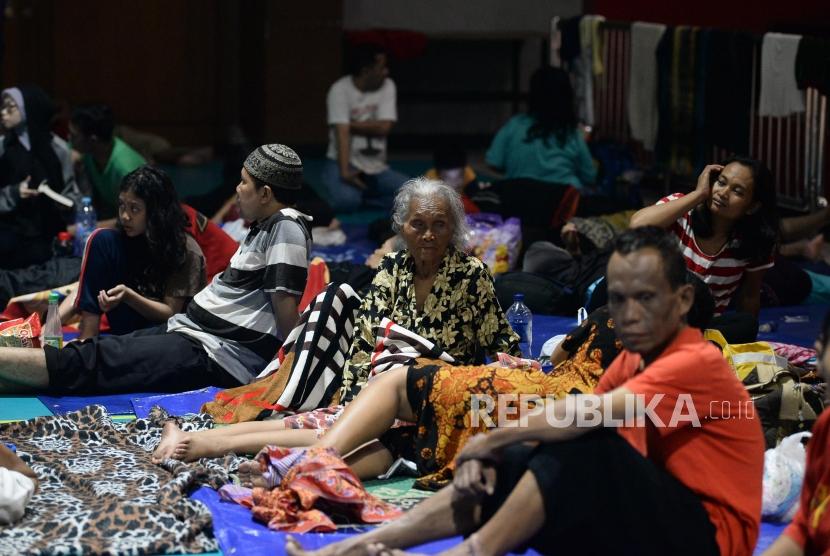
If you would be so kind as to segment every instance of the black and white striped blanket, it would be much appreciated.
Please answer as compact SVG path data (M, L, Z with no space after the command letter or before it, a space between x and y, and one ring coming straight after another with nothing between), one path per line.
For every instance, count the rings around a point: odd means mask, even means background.
M355 322L361 299L348 284L330 284L315 299L301 315L298 324L289 335L280 351L280 357L271 362L260 375L259 379L269 376L278 370L285 355L293 351L294 358L286 386L272 407L274 411L285 413L303 412L329 406L341 385L343 371L355 331ZM423 357L443 360L452 365L456 360L430 341L384 317L376 329L376 346L372 356L372 376L399 366L411 364L417 358Z

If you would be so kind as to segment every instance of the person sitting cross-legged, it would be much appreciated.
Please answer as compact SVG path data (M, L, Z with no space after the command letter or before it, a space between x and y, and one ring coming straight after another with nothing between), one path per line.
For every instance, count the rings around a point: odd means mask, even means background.
M495 358L499 352L520 356L517 336L508 323L496 296L492 278L485 264L463 251L467 228L461 199L457 191L441 181L417 178L406 183L396 197L392 218L395 231L400 234L404 248L383 258L369 290L355 316L355 333L347 361L337 379L340 384L338 404L276 420L242 422L210 430L183 432L172 421L168 423L154 457L158 461L171 457L188 461L204 457L217 457L229 453L255 453L268 443L283 446L309 446L342 415L361 415L360 405L376 406L372 400L382 400L390 420L387 427L372 427L378 434L353 445L355 431L362 437L364 426L348 425L326 434L325 441L345 455L387 431L397 413L410 416L417 405L415 398L406 395L408 382L419 383L419 392L428 398L427 384L452 384L472 371L471 384L488 382L476 371L485 361L485 354ZM433 343L452 357L455 363L441 369L434 365L411 373L403 366L383 372L372 379L377 331L385 318ZM374 443L374 448L362 452L374 454L372 466L365 476L383 472L397 450L386 450ZM534 382L524 371L516 370L517 382ZM347 409L359 398L363 400L356 410ZM509 387L503 376L495 383ZM456 365L471 365L469 372ZM485 368L485 374L494 372L494 368Z
M205 258L196 240L187 233L188 218L179 202L171 178L159 168L143 166L127 175L121 184L117 229L98 229L90 235L80 275L79 295L75 296L72 311L80 313L79 338L84 340L98 335L102 315L106 314L111 333L120 335L167 322L170 317L183 311L192 297L206 286Z
M145 391L180 392L208 386L233 387L250 382L272 358L296 323L298 302L306 285L311 238L306 221L308 217L290 207L302 182L302 163L294 151L282 144L262 145L249 155L243 166L237 192L241 213L254 223L225 271L194 296L185 314L175 314L161 326L140 330L128 335L97 337L69 344L62 349L0 348L0 393L48 391L56 395L80 395Z
M686 326L686 316L695 300L676 241L657 227L628 230L617 239L608 267L609 310L624 349L601 378L594 397L583 395L545 402L544 412L528 416L526 426L499 428L471 439L456 460L455 481L399 518L377 529L323 548L313 554L394 553L399 549L462 534L468 538L451 553L480 555L503 554L529 546L542 553L559 554L714 555L734 556L751 554L759 532L764 445L760 423L752 411L748 394L718 349L705 341L700 330ZM307 553L291 538L285 549L293 556ZM377 399L378 414L387 403ZM346 414L337 425L346 425Z

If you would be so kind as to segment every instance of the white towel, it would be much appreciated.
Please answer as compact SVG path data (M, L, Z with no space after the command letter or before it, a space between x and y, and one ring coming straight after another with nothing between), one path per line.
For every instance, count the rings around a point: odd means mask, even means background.
M24 515L26 506L34 493L35 489L35 484L30 478L16 471L10 470L0 466L0 525L8 525L17 521Z
M631 49L629 87L627 109L632 138L641 141L647 150L653 151L655 146L658 128L657 83L656 49L666 29L665 25L640 22L634 22L631 27Z
M761 87L758 112L760 116L771 116L780 117L805 111L804 93L798 89L795 77L795 61L801 36L776 33L768 33L764 36L761 57Z

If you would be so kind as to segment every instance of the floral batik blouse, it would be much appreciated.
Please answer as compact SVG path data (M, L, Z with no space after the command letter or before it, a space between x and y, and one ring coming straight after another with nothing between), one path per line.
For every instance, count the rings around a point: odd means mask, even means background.
M518 337L512 330L496 297L493 280L486 266L478 259L450 247L442 262L431 290L425 301L422 311L417 310L414 282L415 262L408 252L404 250L389 254L383 260L359 311L349 361L344 371L341 403L348 402L368 380L370 369L370 357L375 348L376 330L383 317L387 317L397 324L430 340L453 357L459 365L483 364L485 354L494 355L497 351L519 356Z

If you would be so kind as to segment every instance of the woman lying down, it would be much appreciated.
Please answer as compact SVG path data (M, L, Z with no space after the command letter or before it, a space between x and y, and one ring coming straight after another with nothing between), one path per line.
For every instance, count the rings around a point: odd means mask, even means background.
M418 474L417 487L431 490L440 489L452 480L455 457L471 436L487 430L487 420L471 423L471 407L474 400L506 394L562 397L570 393L590 393L621 348L607 309L603 307L592 313L582 325L574 329L557 348L551 358L557 366L549 375L540 371L484 366L415 365L390 370L372 379L346 408L327 432L318 438L318 431L290 428L299 416L268 423L270 431L263 434L263 422L241 423L206 431L182 432L173 421L165 424L164 441L154 455L158 461L168 457L190 461L203 457L219 457L230 451L225 448L232 443L238 452L256 453L267 444L288 447L334 448L361 479L374 478L384 473L397 458L403 457L417 464ZM712 315L712 300L698 302L688 316L689 324L704 329ZM244 463L239 472L244 485L262 486L262 471L259 462ZM705 300L706 286L689 276L697 291ZM494 422L498 419L498 405L490 415ZM248 446L239 442L248 435ZM229 436L236 438L229 443Z

